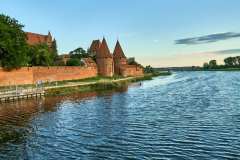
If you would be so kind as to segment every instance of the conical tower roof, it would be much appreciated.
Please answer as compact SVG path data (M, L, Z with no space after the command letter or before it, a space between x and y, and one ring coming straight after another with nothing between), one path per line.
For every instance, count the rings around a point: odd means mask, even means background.
M120 41L117 41L114 51L113 55L115 59L116 58L126 58L126 57L119 42Z
M106 41L104 37L102 41L102 42L97 55L97 58L112 58L112 56L109 49Z
M91 45L89 51L93 53L95 52L95 53L99 51L97 50L99 50L101 45L101 41L99 40L93 40Z

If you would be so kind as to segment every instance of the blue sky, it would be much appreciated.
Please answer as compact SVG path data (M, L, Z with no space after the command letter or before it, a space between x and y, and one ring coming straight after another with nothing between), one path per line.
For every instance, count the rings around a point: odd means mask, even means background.
M239 22L240 9L239 11L240 1L236 0L164 0L81 0L10 0L0 0L0 12L16 18L25 25L24 30L39 33L46 34L49 30L57 40L60 53L66 53L80 46L87 49L93 39L101 39L105 36L112 52L117 39L119 39L125 52L128 57L135 57L141 63L145 65L149 64L160 67L171 66L181 66L202 65L202 63L211 59L217 59L220 64L224 57L236 55L240 53L240 20Z

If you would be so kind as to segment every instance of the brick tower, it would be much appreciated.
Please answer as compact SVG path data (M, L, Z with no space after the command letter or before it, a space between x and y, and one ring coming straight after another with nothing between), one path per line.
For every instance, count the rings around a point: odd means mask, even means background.
M125 55L119 42L120 41L117 41L114 51L113 55L114 63L114 70L116 74L121 75L121 68L125 66L127 63L127 59Z
M101 44L101 45L98 51L97 50L96 59L98 70L98 74L102 76L112 77L114 73L114 68L113 59L109 49L106 41L104 37Z

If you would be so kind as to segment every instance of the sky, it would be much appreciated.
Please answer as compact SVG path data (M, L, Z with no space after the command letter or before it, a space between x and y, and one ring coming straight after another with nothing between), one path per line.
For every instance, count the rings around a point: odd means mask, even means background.
M203 63L215 58L219 63L223 63L223 59L230 56L235 56L240 54L240 23L239 19L240 13L240 0L40 0L0 0L0 13L6 14L15 18L25 25L24 30L37 33L46 34L50 31L57 41L59 53L64 54L78 47L88 48L94 39L101 39L105 37L112 53L118 38L127 57L134 57L140 63L144 65L151 65L155 67L196 66L202 66Z

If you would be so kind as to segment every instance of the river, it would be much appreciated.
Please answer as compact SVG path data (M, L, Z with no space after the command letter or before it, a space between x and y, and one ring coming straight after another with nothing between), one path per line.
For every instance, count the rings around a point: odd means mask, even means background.
M77 159L81 160L110 159L114 160L123 159L201 159L240 159L240 72L177 72L172 75L167 77L158 77L153 80L144 82L140 85L135 84L129 87L126 91L97 95L96 93L80 94L63 97L49 97L39 100L29 100L5 104L0 104L0 159L32 159L36 160L59 159Z

